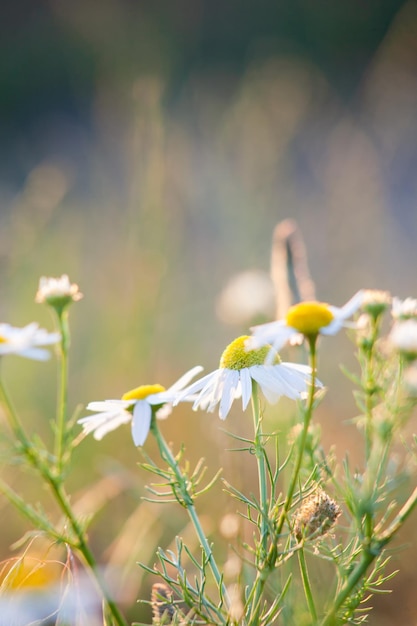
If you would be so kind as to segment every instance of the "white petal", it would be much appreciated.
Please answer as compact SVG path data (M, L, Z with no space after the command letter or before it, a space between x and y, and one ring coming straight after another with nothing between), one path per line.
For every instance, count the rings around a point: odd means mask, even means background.
M33 348L11 350L11 352L14 352L19 355L28 358L41 361L45 361L49 359L52 355L46 349L31 347Z
M292 328L288 326L284 320L279 320L277 321L252 327L251 326L252 335L246 342L246 347L248 350L257 349L269 344L276 350L279 352L281 348L285 345L290 338L296 331Z
M242 407L245 412L252 395L252 380L249 368L242 368L240 371L240 378L242 397Z
M332 335L339 331L343 326L345 321L355 313L357 312L362 305L364 297L364 290L360 290L341 308L329 306L330 311L333 313L334 317L333 321L327 326L321 329L321 333L327 335Z
M209 403L207 409L208 412L212 412L220 401L222 397L224 388L225 382L228 376L228 370L225 368L219 368L215 377L214 376L211 388L211 394L209 398Z
M78 423L82 425L84 433L87 434L94 432L94 437L96 440L100 440L109 432L116 429L122 424L129 422L131 419L131 414L123 410L121 411L111 411L99 413L95 415L90 416L79 419Z
M171 392L175 393L182 389L198 374L205 369L201 366L195 366L188 371L173 384L166 392Z
M216 371L206 375L181 391L177 394L173 403L175 407L180 401L186 400L189 396L199 392L203 390L206 385L210 382L215 374L216 374L217 370Z
M157 410L155 414L157 419L162 420L166 419L171 415L172 411L172 404L168 403L165 403L161 408Z
M149 432L151 423L152 413L151 407L146 400L140 400L136 402L133 412L132 429L132 436L136 446L143 446Z
M125 409L133 405L137 401L127 401L116 399L110 399L103 401L95 401L91 402L87 405L87 409L93 411L101 412L102 411L116 410L116 411Z
M224 382L220 401L219 414L220 419L225 420L231 408L233 402L236 396L236 392L239 385L239 370L225 369Z

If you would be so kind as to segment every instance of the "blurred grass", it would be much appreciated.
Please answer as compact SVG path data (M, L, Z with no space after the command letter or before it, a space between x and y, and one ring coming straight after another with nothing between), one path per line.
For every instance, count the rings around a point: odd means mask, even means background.
M47 109L31 126L5 134L13 144L9 162L1 171L13 173L1 182L0 247L0 311L2 320L21 326L35 319L50 329L52 321L46 309L33 303L39 276L68 273L86 295L83 301L72 308L70 407L120 395L137 384L159 382L168 386L187 368L199 363L208 371L216 366L224 345L247 329L216 320L216 298L233 275L248 269L268 270L273 229L278 221L291 217L297 220L305 239L318 298L341 305L360 287L386 288L401 297L416 296L417 189L415 176L417 123L416 3L404 3L362 70L359 82L349 97L342 97L338 80L322 67L314 53L310 57L288 45L263 45L259 39L249 46L243 66L232 63L195 64L172 86L182 55L192 53L192 39L188 38L189 51L179 47L181 19L169 11L160 15L167 32L148 11L139 16L129 4L108 2L99 17L91 6L50 3L67 44L80 52L72 57L71 75L80 108L77 113ZM129 601L149 591L150 580L143 581L145 591L136 589L142 577L133 560L153 561L154 546L166 546L187 522L178 511L137 504L146 478L136 468L138 458L127 427L98 442L86 438L76 451L70 485L77 492L114 467L122 468L123 488L115 497L118 505L105 508L92 526L91 537L96 552L117 561L117 551L130 557ZM343 422L355 413L350 391L334 365L340 361L353 363L348 339L339 336L322 343L319 375L330 389L319 417L326 449L335 444L339 458L357 449L354 429ZM204 454L212 475L220 462L229 480L252 482L250 466L236 455L223 451L231 444L215 416L199 415L182 406L163 428L177 448L183 439L193 462ZM6 380L29 429L45 436L55 408L55 364L35 364L11 357L4 366ZM370 623L381 625L395 622L412 626L417 616L413 605L415 534L408 526L400 539L413 542L413 548L394 555L403 572L393 582L397 592L388 599L378 598ZM9 555L9 546L24 532L26 525L1 503L1 556ZM232 511L219 487L201 501L202 513L213 517L213 500ZM111 543L127 519L127 546L136 526L147 529L130 554L122 537ZM246 424L236 409L225 426L241 434ZM14 467L3 469L14 483L35 489L30 478L19 478ZM289 419L290 407L283 401L272 414ZM183 26L189 34L202 17L194 13ZM91 98L88 125L81 115L88 90ZM60 85L57 74L44 72L45 85ZM133 606L132 615L140 621L140 609ZM47 27L44 43L52 42Z

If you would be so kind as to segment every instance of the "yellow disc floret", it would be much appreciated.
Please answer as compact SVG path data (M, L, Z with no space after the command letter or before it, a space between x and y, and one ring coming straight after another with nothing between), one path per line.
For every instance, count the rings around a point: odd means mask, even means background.
M0 335L0 343L7 343L7 339Z
M122 396L122 400L142 400L150 395L158 393L165 391L164 387L158 384L152 385L143 385L133 389L127 392Z
M245 345L250 336L240 336L227 346L222 355L220 361L220 368L238 370L256 365L264 365L266 359L272 346L267 345L259 349L249 350L246 349ZM280 362L279 356L277 354L273 362L275 364Z
M316 335L320 332L320 329L329 325L333 321L334 316L327 304L313 301L314 302L302 302L291 307L286 316L287 325L308 337Z

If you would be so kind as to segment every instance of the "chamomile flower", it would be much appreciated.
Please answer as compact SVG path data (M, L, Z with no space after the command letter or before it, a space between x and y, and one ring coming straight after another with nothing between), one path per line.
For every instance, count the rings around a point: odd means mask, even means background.
M84 434L94 433L94 438L99 441L108 433L114 430L123 424L131 422L132 436L135 446L142 446L147 438L151 425L153 413L159 419L166 418L171 413L172 405L178 393L190 382L193 377L202 371L202 367L196 366L183 375L179 380L167 389L158 384L140 386L125 393L120 400L114 399L88 403L87 409L97 414L78 419L78 423L82 425Z
M246 345L248 350L261 348L266 345L271 345L274 350L279 351L287 342L294 343L300 343L303 337L313 341L319 334L326 335L334 335L344 326L348 325L347 321L361 306L363 302L363 291L359 291L342 307L337 307L321 302L301 302L291 307L284 319L252 327L252 335L248 340Z
M392 301L392 317L396 320L400 320L417 319L417 299L412 298L408 297L404 300L394 297Z
M38 323L32 323L22 328L14 327L5 323L0 323L0 356L10 354L14 354L36 360L46 360L50 358L50 352L40 347L57 343L60 339L60 333L49 333L45 329L39 328Z
M412 318L403 321L399 321L394 324L389 335L389 340L392 346L407 357L408 359L413 360L417 358L417 320Z
M246 350L245 345L249 337L241 336L234 340L224 351L221 358L219 368L193 383L179 394L176 401L191 399L197 393L193 406L194 411L199 408L212 412L219 404L219 415L222 420L226 419L234 400L241 397L243 410L246 410L252 394L252 383L257 382L268 402L275 403L283 395L295 400L302 398L307 393L311 380L311 367L290 363L282 363L276 352L274 364L265 365L266 356L272 347L266 346L260 349ZM316 380L316 387L322 387L321 383Z
M68 275L64 274L60 278L46 277L42 277L40 278L38 290L35 299L36 303L42 303L46 302L54 308L58 307L62 309L72 302L76 302L83 298L83 294L79 290L78 284L70 283Z

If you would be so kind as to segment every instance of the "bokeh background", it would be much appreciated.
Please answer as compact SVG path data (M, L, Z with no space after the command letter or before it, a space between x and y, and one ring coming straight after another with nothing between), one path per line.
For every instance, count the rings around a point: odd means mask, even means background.
M226 343L247 330L245 320L224 310L224 289L240 272L257 271L267 286L273 228L286 217L296 220L303 235L318 298L341 305L360 287L388 289L400 297L417 296L417 2L410 0L262 1L146 0L55 0L35 2L24 0L6 5L0 25L0 319L20 326L35 319L50 329L53 321L46 309L33 303L39 276L68 273L86 295L72 310L71 409L95 400L118 396L141 383L158 381L168 385L195 363L214 368ZM98 557L123 571L123 588L132 619L149 619L149 608L135 605L135 597L146 597L151 582L134 563L139 560L152 564L156 545L168 546L176 532L188 535L183 511L138 503L145 479L127 428L99 443L87 439L77 448L70 485L76 494L87 488L80 506L86 513L102 499L90 536ZM347 420L355 414L351 393L336 366L340 360L352 360L348 339L339 336L323 344L320 375L330 388L320 416L325 447L335 446L338 455L359 455L355 431ZM197 415L182 407L163 429L177 447L183 439L192 462L205 455L211 476L220 461L228 478L251 485L251 467L224 449L231 445L215 416ZM55 404L55 363L40 365L13 358L4 363L4 374L28 428L47 438ZM409 523L398 540L392 566L402 570L392 582L395 594L376 598L370 624L415 626L416 551L413 521ZM27 529L23 520L1 502L0 558L8 558L10 547ZM199 503L207 525L215 529L234 506L222 494L220 486ZM34 499L43 499L29 476L4 468L14 485L29 488ZM236 410L227 424L234 431L247 428ZM273 317L273 306L267 296L262 315ZM87 486L101 480L99 490ZM291 410L283 401L282 414Z

